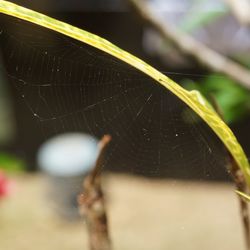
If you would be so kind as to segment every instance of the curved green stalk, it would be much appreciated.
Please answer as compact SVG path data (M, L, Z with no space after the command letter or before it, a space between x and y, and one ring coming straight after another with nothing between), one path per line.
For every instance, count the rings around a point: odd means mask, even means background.
M23 7L17 5L7 1L2 0L0 3L0 12L12 16L19 18L44 27L55 31L85 43L96 48L106 52L111 55L125 62L143 72L168 89L184 102L191 108L208 124L221 140L232 155L243 173L248 184L250 185L250 172L249 163L242 148L234 135L230 129L220 118L214 110L205 99L198 91L188 91L184 89L172 80L148 64L127 52L114 45L108 41L98 36L68 24L47 16Z
M243 198L247 201L250 202L250 196L247 194L238 190L234 191L242 198Z

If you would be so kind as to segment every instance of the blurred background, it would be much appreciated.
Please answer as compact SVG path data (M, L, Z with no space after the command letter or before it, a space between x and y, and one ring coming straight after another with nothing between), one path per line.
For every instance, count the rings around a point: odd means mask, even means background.
M130 126L148 96L140 97L140 90L133 90L132 84L137 83L152 92L151 80L132 69L119 63L79 43L39 29L35 30L12 20L1 18L4 33L1 37L0 105L0 224L0 240L4 250L34 249L87 249L87 233L83 221L78 214L76 195L82 191L82 180L93 166L98 152L97 143L104 133L110 133L113 138L103 168L107 169L104 175L104 188L107 199L111 236L115 249L182 249L244 249L244 241L237 201L227 168L228 158L224 148L208 127L185 106L168 93L162 97L162 87L153 89L155 96L150 107L146 107L144 111L158 121L147 127L150 120L149 115L141 116L137 125ZM125 50L146 61L189 90L197 89L210 100L215 100L225 120L235 134L249 158L250 155L250 100L249 96L250 78L245 81L215 69L205 62L200 62L192 51L187 51L170 36L166 39L153 24L143 18L129 0L37 1L11 1L43 13L103 37ZM166 28L171 27L169 34L184 34L179 40L185 42L186 35L234 63L241 69L236 75L250 71L250 12L245 19L241 19L241 1L169 0L151 0L143 3ZM38 79L41 85L49 81L62 84L67 77L72 82L76 79L66 74L59 76L39 71L31 54L16 53L12 58L13 51L26 51L25 44L42 52L49 51L54 58L65 60L65 67L70 67L69 61L82 61L83 65L91 62L93 56L101 61L91 68L96 75L108 62L116 71L109 79L103 72L104 80L120 81L135 92L126 95L124 102L115 100L85 116L89 122L83 123L84 118L65 116L80 107L78 101L79 87L72 87L70 95L67 88L58 86L56 95L49 94L54 91L53 83L47 92L31 86ZM103 96L115 96L117 90L113 82L112 89L102 86L100 78L89 77L88 84L100 85ZM84 92L85 106L98 104L97 87ZM132 116L125 115L108 126L102 124L112 118L126 103ZM27 74L31 61L34 69L32 78ZM164 135L171 146L161 149L159 143L166 144ZM47 59L47 68L54 68L52 63ZM129 130L124 136L120 134L127 126ZM60 118L53 119L48 110L55 114ZM44 109L37 104L38 99L42 100ZM43 58L39 53L37 61L42 62ZM56 99L55 95L61 96L60 102ZM81 57L88 50L86 59ZM141 133L141 125L146 125ZM165 100L158 104L157 99ZM123 88L121 93L128 93ZM67 117L61 120L62 115Z

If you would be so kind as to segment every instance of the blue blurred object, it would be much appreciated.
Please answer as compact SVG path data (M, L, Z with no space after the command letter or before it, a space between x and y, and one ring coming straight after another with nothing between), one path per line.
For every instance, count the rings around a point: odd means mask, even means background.
M42 145L38 152L38 163L42 171L46 173L48 182L50 199L54 204L54 208L57 214L67 219L73 219L78 218L79 214L78 215L77 195L84 190L82 190L82 183L84 178L94 165L98 154L98 141L93 137L89 135L80 133L69 133L65 134L59 135L50 139Z
M95 162L97 155L98 151L97 144L97 140L93 137L85 134L77 133L66 133L68 134L59 135L50 139L45 143L41 147L38 153L38 163L41 169L46 172L52 175L61 176L73 176L87 173L91 168Z

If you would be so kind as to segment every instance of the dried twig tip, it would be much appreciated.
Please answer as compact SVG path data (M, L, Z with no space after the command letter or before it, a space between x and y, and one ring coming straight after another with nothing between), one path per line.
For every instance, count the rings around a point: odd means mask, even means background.
M104 148L111 140L111 136L107 134L108 135L104 135L100 141L99 144L100 149Z

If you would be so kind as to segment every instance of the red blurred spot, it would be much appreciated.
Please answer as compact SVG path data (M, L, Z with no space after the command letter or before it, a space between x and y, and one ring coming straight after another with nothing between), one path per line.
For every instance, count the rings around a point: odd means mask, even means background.
M5 175L4 173L0 171L0 199L6 196L10 193L11 189L12 183Z

